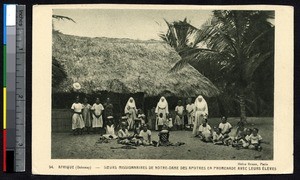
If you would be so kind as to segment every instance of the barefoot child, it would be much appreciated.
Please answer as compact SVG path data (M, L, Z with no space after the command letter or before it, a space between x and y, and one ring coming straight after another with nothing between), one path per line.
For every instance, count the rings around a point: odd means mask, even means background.
M215 131L213 133L213 144L218 145L223 145L223 141L224 137L221 132L221 129L216 127L214 129Z
M158 131L161 131L164 124L163 112L162 114L161 112L157 118L159 119L157 119L157 123Z
M249 149L254 149L260 151L262 150L261 143L262 139L261 135L258 134L258 130L259 131L257 128L253 128L252 134L249 137Z
M242 147L242 143L243 144L241 140L246 137L246 132L247 128L244 127L244 122L241 121L239 122L238 123L237 129L235 135L232 139L232 146L234 147L238 147L236 148Z
M108 116L107 119L106 128L105 126L106 132L107 133L103 135L105 138L110 139L116 139L117 137L115 134L115 128L114 123L113 116Z
M230 131L231 133L232 125L228 122L227 121L227 117L223 116L221 119L221 123L219 125L220 130L221 128L221 134L225 137L223 138L228 138L229 136Z
M238 138L233 141L232 147L234 147L238 149L243 148L243 149L247 149L249 145L249 138L252 133L252 130L250 128L246 128L244 132L241 132L239 138Z
M188 128L192 128L194 121L194 104L192 103L192 99L190 98L188 98L186 108L188 119Z
M121 144L130 144L131 141L133 137L131 134L130 135L127 128L128 126L126 122L122 122L121 124L121 128L118 132L118 143Z
M203 125L202 123L199 127L199 135L200 139L204 142L211 142L212 140L212 134L210 125L207 123L207 119L205 119L203 123Z
M237 129L235 135L235 139L239 140L242 136L242 134L246 132L247 128L245 128L244 123L245 122L239 121L237 125Z
M143 124L143 125L142 129L143 128L140 132L138 136L138 137L140 140L142 145L147 146L152 144L151 139L151 132L152 131L148 130L147 124Z

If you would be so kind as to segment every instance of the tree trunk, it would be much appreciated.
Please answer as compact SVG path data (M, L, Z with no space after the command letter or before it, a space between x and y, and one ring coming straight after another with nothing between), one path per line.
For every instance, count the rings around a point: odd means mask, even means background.
M239 97L240 105L240 113L241 117L240 115L241 120L239 121L246 123L247 123L246 118L246 105L245 98L245 94L243 90L242 89Z
M223 103L219 97L215 98L217 99L217 101L219 109L219 114L220 118L222 116L227 116L227 114L224 107Z

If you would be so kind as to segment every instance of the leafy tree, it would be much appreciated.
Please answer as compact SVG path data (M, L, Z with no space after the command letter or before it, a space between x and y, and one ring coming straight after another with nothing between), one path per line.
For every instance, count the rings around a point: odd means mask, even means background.
M169 27L167 33L160 35L162 39L171 45L178 52L182 59L173 66L172 70L175 71L181 68L188 63L196 67L202 73L225 90L229 87L234 88L232 92L236 92L240 108L241 121L246 121L246 95L249 95L249 88L253 83L253 78L255 73L264 62L269 59L274 59L274 26L268 21L274 18L274 11L213 11L213 16L199 29L196 28L189 24L185 18L183 21L177 21L172 23L166 22Z

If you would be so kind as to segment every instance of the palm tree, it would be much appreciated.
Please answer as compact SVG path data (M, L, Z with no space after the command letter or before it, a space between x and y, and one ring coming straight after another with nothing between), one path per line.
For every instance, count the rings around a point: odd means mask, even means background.
M213 17L210 19L199 29L192 26L186 20L170 23L167 22L169 28L167 34L161 34L162 39L171 45L178 52L182 59L173 66L172 70L175 71L181 68L187 63L199 65L203 71L214 70L214 73L208 72L213 77L212 81L226 81L226 84L233 84L238 91L237 95L239 100L240 108L241 120L246 122L246 110L245 95L247 87L252 81L253 75L260 65L266 60L274 57L274 26L268 20L274 18L274 11L213 11Z

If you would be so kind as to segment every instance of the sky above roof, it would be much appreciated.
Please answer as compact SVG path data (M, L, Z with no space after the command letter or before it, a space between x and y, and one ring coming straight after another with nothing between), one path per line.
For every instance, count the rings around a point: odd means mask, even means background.
M198 28L210 18L212 14L212 11L204 10L157 10L149 9L145 10L131 9L63 9L56 9L52 11L54 15L60 15L72 18L76 23L66 20L53 20L54 28L65 34L80 36L91 37L127 38L143 40L147 40L151 39L160 40L159 33L167 31L167 25L164 20L171 22L186 19L194 26Z

